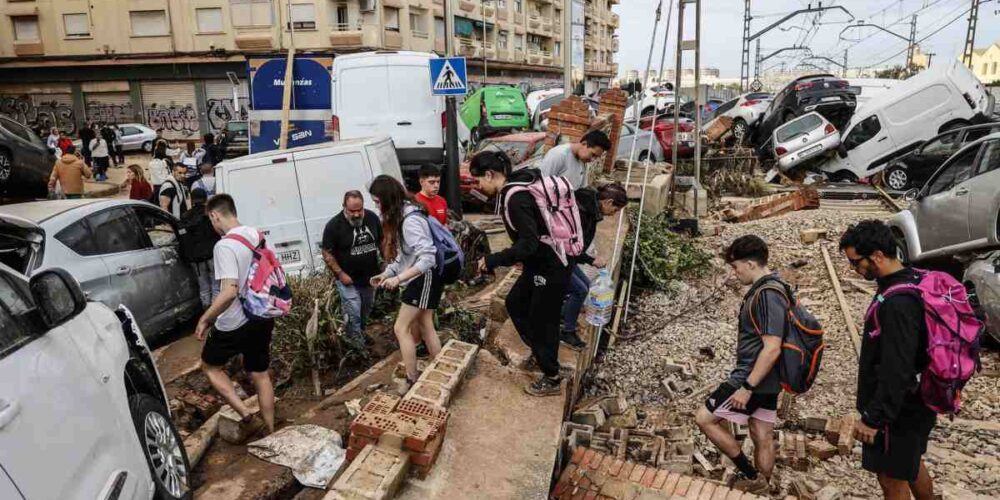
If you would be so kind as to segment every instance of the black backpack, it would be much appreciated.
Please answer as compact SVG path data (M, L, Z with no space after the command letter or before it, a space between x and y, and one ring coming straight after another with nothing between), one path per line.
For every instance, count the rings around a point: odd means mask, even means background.
M181 256L188 262L203 262L213 258L214 246L220 238L214 229L207 215L194 208L184 214L180 221L178 234Z
M780 293L786 304L788 313L782 338L781 355L777 362L777 367L781 386L787 393L800 394L809 391L819 373L824 347L822 325L795 297L791 287L779 279L771 277L753 291L747 304L749 317L756 333L763 335L753 315L754 306L763 290L774 290Z

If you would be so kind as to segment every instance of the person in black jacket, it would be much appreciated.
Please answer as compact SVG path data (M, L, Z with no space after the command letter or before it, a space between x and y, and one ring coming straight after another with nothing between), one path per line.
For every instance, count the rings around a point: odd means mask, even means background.
M181 247L185 260L191 263L198 279L200 296L203 307L207 309L218 294L219 290L218 284L214 277L214 268L213 255L215 243L219 241L220 237L214 229L206 211L207 193L201 189L195 189L190 193L192 206L181 215L179 236Z
M856 424L854 434L862 443L862 467L876 474L886 499L909 499L911 493L918 500L933 499L933 482L921 457L926 452L930 433L936 423L936 414L925 405L918 391L918 376L928 365L927 332L922 301L917 295L902 293L883 299L880 294L891 286L903 283L916 283L919 279L915 272L897 259L897 247L890 228L879 220L868 220L849 227L840 240L840 248L856 273L878 283L878 294L874 300L882 300L876 318L866 321L859 360L856 403L861 419Z
M88 167L92 166L92 154L90 146L92 140L96 138L97 136L92 123L85 123L83 128L79 132L78 136L81 141L81 151L85 162Z
M571 265L572 272L562 311L563 323L560 340L574 350L581 350L587 344L577 335L578 318L584 302L589 292L590 282L583 270L577 264L587 264L599 268L606 267L606 261L600 257L592 247L598 223L605 217L613 217L628 204L627 193L621 183L605 184L595 190L591 188L582 188L574 191L580 216L585 252L574 259L575 264Z
M480 191L488 196L497 195L506 230L513 244L510 248L489 255L479 260L479 272L491 272L501 266L523 265L523 271L506 298L506 309L520 337L531 349L533 357L542 371L542 377L525 388L526 392L535 396L560 395L562 378L560 374L558 356L560 311L571 272L569 265L564 265L551 247L541 243L540 237L548 235L548 230L532 194L523 191L513 194L507 203L505 193L512 183L532 183L542 178L538 170L529 168L511 172L511 161L505 153L498 151L483 151L476 155L470 163L470 174L477 179Z

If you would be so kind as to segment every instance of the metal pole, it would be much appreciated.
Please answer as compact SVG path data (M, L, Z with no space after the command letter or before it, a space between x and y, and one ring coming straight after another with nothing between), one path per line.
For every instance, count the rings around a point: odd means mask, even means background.
M572 74L573 68L573 45L572 16L573 0L564 0L562 17L563 29L562 55L564 68L563 75L564 97L571 97L573 90L573 78Z
M701 26L700 22L701 18L701 0L694 0L695 6L695 38L694 42L695 62L694 74L695 80L695 107L696 111L695 124L695 183L693 189L695 191L694 202L695 213L693 217L698 218L698 189L700 189L701 159L701 139L702 115L703 110L701 108L703 104L701 97L700 76L700 38Z
M754 76L755 81L759 80L760 74L760 66L762 61L761 56L760 37L755 41L756 47L755 49L756 53L755 57Z
M653 53L658 25L661 16L662 0L659 0L655 14L653 32L651 38L649 51L644 75L648 75L651 67ZM609 266L610 270L615 268L620 254L618 247L621 237L621 232L626 211L622 211L619 216L613 248L615 249ZM634 134L625 177L626 189L629 183L632 166L635 155L636 143L638 138L638 134ZM641 121L638 112L638 106L635 107L636 111L634 115L636 119L637 128ZM654 107L656 107L656 100L654 96Z
M444 187L444 195L448 205L458 216L462 215L458 154L457 117L457 104L454 96L447 96L445 100L446 108L446 134L445 138L446 172ZM452 0L444 0L443 5L446 32L445 43L446 56L450 57L454 56L454 20L452 16L453 9Z
M909 74L913 65L913 61L916 47L916 30L917 16L913 15L911 19L911 27L907 52L906 69L907 74Z
M481 0L481 10L483 26L483 40L482 44L483 56L483 85L486 86L487 82L488 67L487 47L487 24L485 11L485 7L487 0Z
M678 149L679 107L680 109L679 100L681 88L681 80L683 56L684 8L684 0L680 0L678 4L677 44L676 48L675 81L675 90L674 113L672 147L672 164L674 168L671 177L671 196L670 203L673 204L673 188L676 183L676 179L678 158Z
M287 9L287 19L290 29L290 45L288 51L284 81L282 108L282 116L279 141L279 150L287 149L288 143L288 136L290 129L290 109L294 83L294 58L296 50L294 40L294 24L291 17L291 3L286 3Z

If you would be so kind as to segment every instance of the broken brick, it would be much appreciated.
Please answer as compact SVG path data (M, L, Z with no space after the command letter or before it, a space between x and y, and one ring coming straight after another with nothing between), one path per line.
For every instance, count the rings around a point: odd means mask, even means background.
M390 394L382 392L376 392L372 397L365 405L361 411L365 413L382 414L387 415L393 412L400 401L400 397Z
M849 455L853 448L854 440L853 435L856 421L853 415L846 415L841 421L838 438L837 445L838 450L841 455Z
M828 419L824 417L811 416L804 419L804 427L807 431L812 432L823 432L827 429Z
M340 476L331 489L349 498L361 498L377 500L393 498L404 480L409 466L409 456L400 450L369 445L363 449Z
M624 395L619 394L612 397L606 398L600 402L600 407L604 410L605 414L611 416L616 415L620 415L626 412L630 408Z
M578 411L573 413L571 419L572 422L593 427L594 429L601 427L605 424L605 415L603 410L598 405L587 409Z
M814 440L809 442L807 446L809 455L817 458L821 460L826 460L835 456L838 452L838 448L835 446L823 440Z

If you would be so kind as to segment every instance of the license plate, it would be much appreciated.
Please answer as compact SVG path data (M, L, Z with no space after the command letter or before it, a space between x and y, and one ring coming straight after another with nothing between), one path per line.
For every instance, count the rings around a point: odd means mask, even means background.
M507 120L514 119L514 115L508 114L495 114L494 113L493 118L499 120Z
M678 133L678 140L682 142L692 142L692 137L691 133Z
M800 154L800 157L807 157L815 154L823 150L823 146L821 145L816 145L805 150Z
M286 264L299 262L301 259L300 255L300 251L296 249L297 250L290 250L278 252L278 257L281 264Z
M821 102L828 102L839 101L842 99L838 96L832 96L828 97L821 98Z

